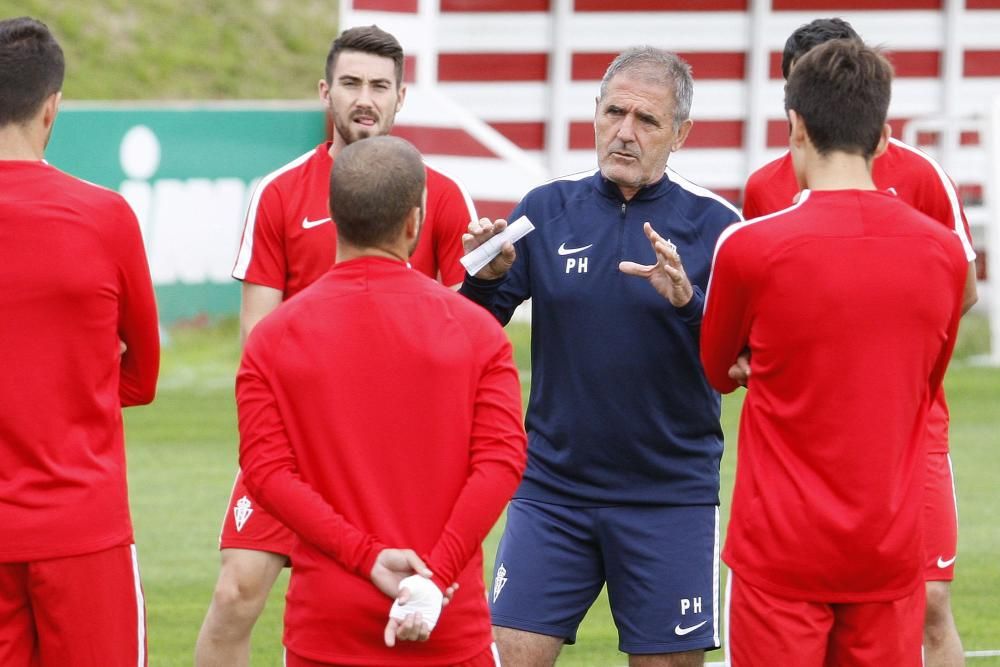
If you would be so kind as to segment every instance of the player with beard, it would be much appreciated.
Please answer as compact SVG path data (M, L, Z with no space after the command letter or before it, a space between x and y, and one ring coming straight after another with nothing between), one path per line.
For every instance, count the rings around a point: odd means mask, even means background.
M335 158L344 147L359 140L389 133L405 98L402 48L394 36L373 25L346 30L333 42L326 61L325 77L318 82L319 95L333 126L333 138L261 179L251 199L233 276L243 282L240 318L241 338L244 342L254 326L269 313L324 274L334 262L337 248L336 225L330 216L329 179ZM278 575L288 563L295 536L256 504L238 474L225 515L221 539L221 570L196 647L196 666L249 665L250 635ZM454 180L426 166L427 192L426 220L420 241L409 260L411 267L449 286L461 284L463 270L458 260L462 253L461 236L476 215L470 198Z
M519 380L510 343L497 322L479 307L414 270L407 264L421 234L425 172L419 153L405 139L378 137L347 146L337 159L330 181L330 202L340 236L336 264L303 293L257 325L248 341L236 384L240 434L240 460L247 485L263 505L297 534L285 614L284 641L287 667L342 665L493 667L497 664L484 588L481 544L518 484L525 464L526 438L522 424ZM440 609L453 581L462 586L446 609Z

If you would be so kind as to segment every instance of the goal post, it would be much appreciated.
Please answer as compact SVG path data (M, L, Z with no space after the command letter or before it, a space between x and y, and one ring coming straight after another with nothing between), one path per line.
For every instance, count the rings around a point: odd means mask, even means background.
M983 139L987 156L987 180L984 190L984 202L987 213L985 224L985 245L987 270L988 296L987 309L990 333L990 350L988 358L989 365L1000 366L1000 288L1000 94L993 97Z
M955 182L981 186L982 200L964 206L976 250L985 257L986 279L978 284L979 298L975 310L985 316L989 329L989 352L976 360L994 366L1000 366L1000 95L992 100L986 113L972 117L954 118L943 116L935 116L912 119L903 128L903 141L910 145L919 147L942 161L942 166ZM963 133L977 134L979 138L978 155L958 155ZM920 139L929 135L934 144L924 147Z

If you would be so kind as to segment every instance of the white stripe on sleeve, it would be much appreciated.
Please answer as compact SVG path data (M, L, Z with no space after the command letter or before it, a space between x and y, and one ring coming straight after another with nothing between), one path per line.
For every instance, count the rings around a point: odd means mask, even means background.
M245 218L243 236L232 275L235 279L244 280L252 258L254 230L260 201L262 194L272 181L280 175L300 165L309 159L317 149L313 149L267 175L260 180L252 195Z
M704 302L706 310L713 281L715 263L719 250L724 242L735 232L754 224L767 220L795 209L805 203L808 199L811 191L807 189L800 191L798 201L789 207L773 213L730 225L723 230L718 239L713 254L712 263L708 285L705 291L705 297Z
M897 147L920 157L932 166L948 199L952 217L953 230L960 238L967 260L971 262L976 259L976 254L966 230L962 210L957 192L951 179L934 159L922 151L894 138L890 138L890 142Z

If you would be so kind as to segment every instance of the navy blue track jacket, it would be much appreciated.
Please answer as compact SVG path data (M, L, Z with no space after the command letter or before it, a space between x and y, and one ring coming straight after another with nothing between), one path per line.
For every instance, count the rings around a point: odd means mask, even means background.
M512 212L511 221L526 214L537 229L516 244L517 259L506 277L486 282L467 275L460 292L487 308L505 325L521 301L531 298L532 334L532 381L526 423L529 438L528 467L515 497L568 505L603 506L625 504L718 505L720 462L723 448L719 395L708 384L699 361L699 334L706 287L717 238L726 226L741 219L737 210L713 193L692 184L668 169L664 178L642 189L627 203L617 186L596 170L559 179L532 190ZM694 290L693 300L680 309L667 302L645 279L622 274L617 266L623 259L651 265L656 259L642 228L645 221L676 246Z

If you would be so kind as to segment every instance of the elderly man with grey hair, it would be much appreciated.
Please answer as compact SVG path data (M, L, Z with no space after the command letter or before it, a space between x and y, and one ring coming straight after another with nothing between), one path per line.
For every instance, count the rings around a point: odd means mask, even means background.
M490 599L495 634L504 666L553 665L564 643L574 643L577 627L606 582L622 651L629 654L630 665L702 665L706 649L718 647L718 516L719 466L723 447L719 395L707 384L699 360L699 330L713 249L722 230L741 217L731 205L666 168L670 154L683 146L693 124L689 117L693 87L689 65L674 54L649 46L624 51L611 65L602 81L594 118L598 169L557 179L530 192L513 211L511 220L527 215L537 230L510 246L475 276L467 276L461 291L506 323L519 303L531 297L533 382L526 421L529 438L528 470L508 510L506 528L498 550ZM506 220L473 222L463 242L469 251L505 228Z

